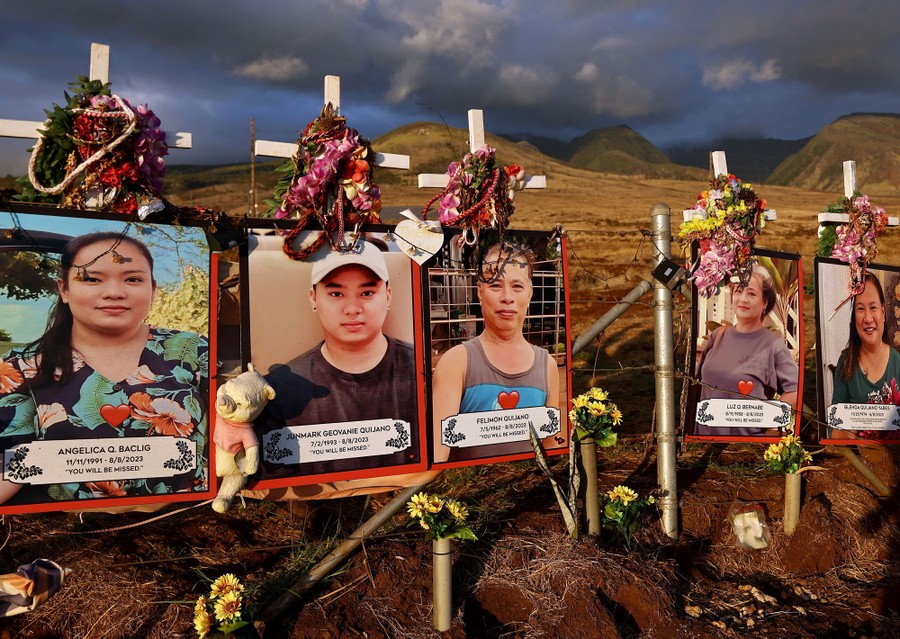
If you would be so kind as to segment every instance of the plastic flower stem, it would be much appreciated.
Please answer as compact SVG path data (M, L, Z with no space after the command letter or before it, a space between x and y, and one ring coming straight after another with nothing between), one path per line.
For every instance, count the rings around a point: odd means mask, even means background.
M588 534L600 536L601 532L601 517L597 467L596 444L593 438L586 438L580 441L580 449L582 465L586 476L585 495L585 512Z
M802 479L802 475L798 473L785 473L785 494L784 531L786 535L793 535L799 521L801 505Z
M443 538L435 538L433 542L432 552L433 556L433 618L434 628L441 633L450 629L452 617L452 574L451 539Z

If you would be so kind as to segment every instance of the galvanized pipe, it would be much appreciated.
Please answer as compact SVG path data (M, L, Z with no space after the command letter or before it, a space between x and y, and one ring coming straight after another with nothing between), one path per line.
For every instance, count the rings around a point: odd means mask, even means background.
M311 570L302 576L257 616L255 625L260 634L264 633L266 624L272 622L287 611L293 605L298 605L303 595L342 563L359 545L406 505L413 495L421 491L441 473L437 473L432 479L421 484L401 490L395 497L365 522L345 540L335 548Z
M576 339L573 345L572 352L573 356L582 350L594 339L614 321L633 305L642 296L650 291L654 287L647 280L642 280L626 296Z
M676 467L676 413L675 409L673 305L671 290L661 283L654 281L654 333L657 440L657 461L658 481L661 492L659 501L662 512L662 526L665 533L671 540L677 540L679 532L679 521ZM658 203L652 207L652 237L657 263L670 258L671 242L670 209L666 204Z

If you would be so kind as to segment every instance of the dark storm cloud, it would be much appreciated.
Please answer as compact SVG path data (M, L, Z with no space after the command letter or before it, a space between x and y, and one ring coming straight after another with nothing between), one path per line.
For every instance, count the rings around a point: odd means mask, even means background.
M570 137L595 127L627 123L659 145L731 134L755 134L800 138L811 134L840 115L854 111L900 111L900 41L896 36L900 4L894 0L847 3L842 0L757 2L674 0L495 0L316 0L267 2L166 0L141 3L80 0L76 3L10 0L4 3L4 36L0 41L0 117L37 120L78 72L86 75L90 41L110 44L112 89L137 102L146 102L158 113L167 129L192 131L196 148L171 157L182 162L246 161L249 117L255 116L258 136L292 141L320 107L323 75L341 75L343 110L354 126L372 138L403 123L444 117L453 125L464 126L467 108L484 108L488 129ZM11 170L7 154L15 143L0 140L0 173ZM17 172L25 165L16 146Z

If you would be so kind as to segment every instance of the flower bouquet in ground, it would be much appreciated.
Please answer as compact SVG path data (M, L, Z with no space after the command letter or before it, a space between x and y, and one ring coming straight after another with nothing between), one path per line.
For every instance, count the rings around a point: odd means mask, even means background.
M778 442L769 446L764 454L764 460L769 468L777 472L785 473L785 499L784 532L789 535L793 533L799 520L801 501L801 472L820 469L815 466L804 466L812 460L811 455L802 446L799 437L792 435L787 435Z
M602 521L603 528L621 536L627 549L631 550L632 537L641 527L641 517L646 507L655 504L655 499L651 494L641 498L633 489L623 485L618 485L606 493L603 498Z
M594 387L572 400L572 408L569 413L573 439L580 441L579 452L586 479L585 498L585 512L589 534L599 535L602 527L600 514L599 487L597 473L596 446L605 447L615 446L617 442L617 435L612 428L621 424L622 414L615 404L608 400L608 393L600 388Z
M452 578L451 539L476 540L476 536L465 523L468 513L467 508L461 503L455 500L421 492L412 497L407 506L410 517L427 531L427 538L432 539L433 569L433 596L434 602L433 619L434 627L439 631L445 631L450 628L452 617Z
M608 400L608 394L600 388L595 387L573 399L569 416L571 431L569 446L569 481L565 492L550 470L540 442L531 428L529 432L536 462L550 481L570 535L575 540L579 535L577 500L581 485L581 475L579 471L579 458L583 463L587 482L585 498L588 529L589 534L600 534L599 497L596 462L596 445L611 447L617 443L617 435L611 428L621 423L622 415L617 406Z
M257 635L251 623L244 595L244 587L235 575L228 573L218 578L212 583L209 594L199 597L194 608L194 627L200 639L211 638L223 638L256 637Z
M412 497L407 506L408 512L413 521L418 523L420 527L427 531L427 539L452 539L477 540L476 536L465 523L468 513L467 507L457 500L421 492Z

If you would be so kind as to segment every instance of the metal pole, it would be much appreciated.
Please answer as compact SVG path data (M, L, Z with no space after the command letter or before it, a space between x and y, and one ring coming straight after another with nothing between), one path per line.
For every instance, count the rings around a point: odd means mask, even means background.
M406 505L413 495L422 490L442 473L438 472L433 478L421 484L402 490L389 502L365 522L344 541L334 549L311 570L299 579L258 615L254 625L260 633L264 633L266 623L271 622L286 612L289 607L298 603L301 597L321 580L329 574L353 552L359 545Z
M653 287L647 280L641 280L635 288L619 302L576 339L573 345L572 354L576 354L582 350L607 327L633 305L643 295L650 291Z
M654 327L657 434L657 467L661 496L659 500L662 511L662 525L665 533L671 540L677 540L679 523L677 484L676 479L676 421L675 416L673 306L671 290L661 283L654 281ZM652 235L657 263L670 257L671 234L669 206L658 202L652 208Z
M892 497L892 492L863 461L854 451L844 446L836 446L838 452L847 459L848 462L874 486L883 497Z

